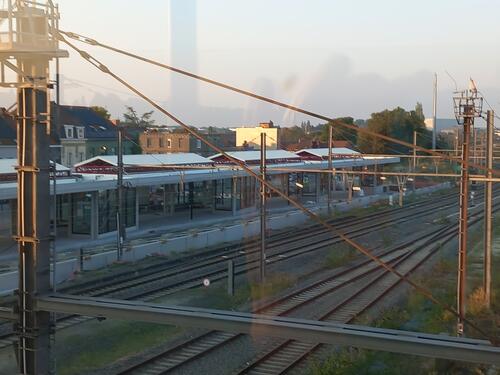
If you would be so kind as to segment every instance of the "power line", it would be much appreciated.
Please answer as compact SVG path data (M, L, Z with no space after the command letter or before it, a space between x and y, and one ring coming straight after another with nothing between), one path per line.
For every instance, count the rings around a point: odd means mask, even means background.
M335 120L329 117L266 97L232 86L180 69L123 50L107 45L101 43L93 39L74 33L59 30L58 38L63 38L63 35L78 41L94 46L98 46L141 61L202 81L231 91L279 106L284 108L329 122ZM430 150L420 146L416 146L411 143L400 140L354 125L339 123L340 126L395 143L423 152L434 155L462 164L464 162L459 158L452 157L433 150ZM487 169L485 166L469 163L469 167L474 167L483 170ZM97 61L86 52L82 51L84 58ZM500 175L500 170L492 169L490 171L496 175ZM98 63L96 67L102 70Z
M317 215L298 202L288 197L287 195L264 179L250 168L243 162L229 155L219 147L203 137L200 133L166 110L143 93L113 72L105 65L85 51L81 50L73 44L68 41L60 34L56 36L83 57L88 62L98 69L112 77L146 101L155 108L178 124L188 132L211 148L220 153L234 163L238 165L268 188L273 191L279 196L290 202L294 206L305 213L312 219L317 222L375 262L380 266L395 275L400 279L413 287L417 291L437 305L456 316L461 318L461 315L453 308L446 305L434 297L430 291L414 282L405 275L401 273L375 255L369 250L356 242ZM497 340L491 337L479 327L468 319L464 318L463 321L494 344Z

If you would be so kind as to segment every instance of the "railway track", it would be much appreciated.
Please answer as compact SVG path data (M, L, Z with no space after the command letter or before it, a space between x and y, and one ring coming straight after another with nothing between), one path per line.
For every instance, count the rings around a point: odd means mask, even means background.
M249 244L226 247L221 251L216 251L201 259L195 259L187 264L176 261L171 263L167 262L138 271L138 275L127 273L120 274L114 279L105 279L102 286L96 281L74 287L72 286L60 289L61 292L93 296L103 296L114 298L150 301L185 290L200 287L202 278L210 278L213 282L227 277L226 263L228 259L234 260L236 267L236 275L248 272L258 267L258 261L257 256L259 252L258 241L253 241ZM271 236L269 243L269 255L266 263L271 264L325 248L341 241L337 236L333 236L329 231L315 225L296 231L287 231ZM396 222L401 223L429 215L428 208L435 204L435 200L431 199L410 205L403 210L397 209L391 209L367 215L361 218L351 217L343 220L336 226L354 239L376 230L392 225ZM88 317L78 316L61 316L57 322L57 329L63 329L93 319ZM0 337L0 349L13 344L16 338L10 328L10 324L5 324ZM441 198L441 210L445 210L457 205L453 193Z
M298 309L311 304L319 298L323 298L343 288L350 287L355 281L366 280L365 286L373 285L383 274L383 270L369 260L346 268L336 275L303 288L284 297L273 303L253 311L255 313L273 315L287 315ZM161 353L119 373L125 375L147 374L146 375L171 373L192 361L207 355L223 345L227 345L244 334L235 334L217 331L212 331L189 340L178 346ZM431 235L427 233L418 240L413 239L390 250L381 255L382 259L400 271L410 260L416 263L421 262L423 258L427 258L432 251L427 248L436 247L436 241L441 240L446 236L453 237L456 231L455 226L450 225L445 228L434 230ZM290 348L290 356L294 353L297 348Z
M265 375L277 375L290 372L295 366L302 364L308 358L314 355L319 357L326 354L329 346L322 344L307 343L294 340L281 340L276 343L273 348L265 350L251 363L238 370L236 374ZM325 313L314 319L338 323L349 324L392 291L402 282L400 278L386 270L381 271L379 276L354 290L352 295L348 297ZM427 251L421 252L410 260L401 259L396 267L400 273L407 276L412 273L439 250L442 244L456 236L456 228L451 231L447 231L440 240L440 244L428 247ZM481 219L476 216L470 224L476 223Z
M363 285L353 290L350 296L321 316L312 316L311 319L325 320L343 323L349 323L379 301L400 284L401 280L393 274L368 261L344 270L341 274L333 278L321 281L284 297L270 305L254 311L255 313L275 315L285 315L318 299L326 296L356 280L367 279ZM172 373L191 362L206 356L216 349L228 344L245 335L215 331L211 331L181 344L124 370L118 374L125 375L145 374L147 375ZM456 225L453 224L426 234L416 242L412 240L380 256L404 275L409 275L434 255L444 244L456 236ZM238 371L239 374L282 374L314 353L320 350L325 346L290 340L277 340L265 352L260 354L256 360ZM481 220L481 214L477 213L470 216L471 225ZM416 248L399 254L408 246L412 242Z

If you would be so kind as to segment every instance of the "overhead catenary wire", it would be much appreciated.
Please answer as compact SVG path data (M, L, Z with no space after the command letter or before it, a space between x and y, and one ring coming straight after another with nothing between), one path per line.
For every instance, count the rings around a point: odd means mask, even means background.
M169 65L120 49L101 43L96 40L76 33L59 30L59 37L64 35L69 38L94 46L98 46L129 57L190 77L231 91L263 101L300 113L325 121L335 121L332 118L288 104L260 95L205 77ZM444 159L450 160L461 164L465 163L459 158L454 157L407 142L366 129L357 126L344 123L338 123L344 128L349 129L394 143L432 155L440 156ZM483 170L489 170L484 166L473 163L468 163L469 167L476 168ZM500 175L500 170L492 169L490 171L495 175Z
M267 181L261 178L261 176L249 168L244 163L228 154L219 147L203 137L200 133L169 112L139 90L113 72L105 65L85 51L80 49L66 39L62 34L58 34L56 37L78 53L83 58L98 69L112 77L182 127L189 133L214 150L223 155L231 161L241 167L248 173L268 188L297 208L302 211L313 220L317 222L336 235L351 246L397 277L411 286L418 292L443 309L462 319L462 321L486 338L494 345L497 345L497 339L492 337L477 325L465 317L460 315L456 310L435 298L431 292L413 281L403 274L398 271L375 255L369 250L350 238L341 231L321 218L320 216L308 209L300 203L290 198L279 189Z

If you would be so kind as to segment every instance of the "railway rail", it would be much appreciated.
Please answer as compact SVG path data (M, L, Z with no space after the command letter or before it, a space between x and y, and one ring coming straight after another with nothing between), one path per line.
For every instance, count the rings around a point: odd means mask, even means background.
M349 286L356 281L366 279L369 285L382 271L374 262L367 261L360 264L356 264L346 268L340 273L298 290L275 302L253 311L254 313L285 316L304 306L311 304L319 298L325 297L341 289ZM118 373L122 375L132 375L143 374L150 375L171 373L192 361L207 355L223 345L227 345L236 339L245 335L216 331L212 331L187 341L178 346L168 350ZM412 251L406 249L411 243L415 243L414 239L408 242L400 245L382 255L382 259L395 267L403 260L419 252L419 245ZM444 230L439 228L432 237L434 243ZM426 233L425 240L420 239L419 242L428 244L428 233Z
M94 296L102 296L126 299L138 299L150 301L185 290L200 287L202 278L210 278L213 282L227 277L226 262L230 259L235 261L235 274L240 275L258 268L259 245L257 240L253 240L248 243L228 246L212 251L207 256L195 257L190 261L179 262L178 260L161 262L133 273L125 272L81 285L61 288L60 292ZM300 230L285 231L271 236L269 243L269 255L266 263L271 264L325 248L342 241L322 227L314 225ZM359 218L354 217L332 220L333 222L342 221L336 226L352 237L356 238L397 223L401 223L429 215L428 208L435 204L435 198L408 205L405 209L389 209L369 214ZM59 316L56 328L63 329L87 321L93 318L78 316ZM16 338L8 323L0 327L0 349L13 344ZM440 197L441 211L457 206L453 193Z
M366 283L361 287L354 290L349 297L322 316L311 318L346 323L351 322L358 316L375 304L400 284L401 280L393 274L379 268L369 260L345 270L340 274L330 279L323 280L280 299L272 304L254 311L255 313L277 315L285 315L291 312L350 284L355 280L366 279ZM140 374L165 374L170 373L191 362L202 357L244 335L216 331L212 331L187 341L178 346L143 361L119 373L123 375ZM398 246L381 256L386 261L405 275L412 273L439 250L443 244L456 237L456 225L454 224L423 235L416 243L414 239ZM255 361L242 369L237 373L266 374L279 374L289 370L293 366L323 346L291 340L278 341ZM480 213L471 215L471 225L481 220ZM416 248L404 251L412 242ZM375 273L375 277L369 277Z

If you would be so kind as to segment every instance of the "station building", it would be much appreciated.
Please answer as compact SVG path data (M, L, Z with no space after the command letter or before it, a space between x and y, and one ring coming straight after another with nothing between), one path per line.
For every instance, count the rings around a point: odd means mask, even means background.
M173 153L148 155L124 155L124 221L128 231L157 227L169 222L173 223L203 218L209 221L213 218L255 212L259 203L259 182L223 155L219 154L208 158L192 153ZM75 164L71 171L60 165L56 174L57 214L57 236L95 239L116 235L117 197L117 157L113 155L100 155ZM295 200L319 202L326 200L328 186L327 175L313 171L328 169L327 149L304 149L295 153L282 150L266 150L267 179L271 184ZM15 171L16 159L5 159L4 166L0 170L0 207L11 220L0 231L15 233L17 185ZM335 170L352 169L380 168L388 164L399 163L399 157L365 157L357 152L347 149L333 149ZM260 151L236 151L227 153L258 173L260 161ZM344 192L346 184L338 174L333 189ZM270 192L270 203L287 204ZM367 182L360 179L358 183L362 185Z

